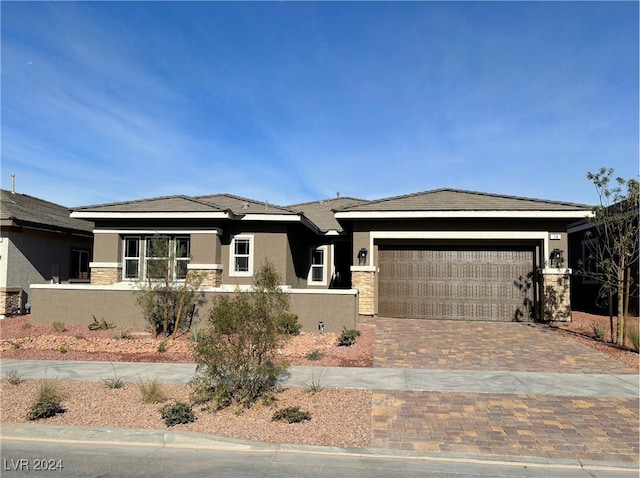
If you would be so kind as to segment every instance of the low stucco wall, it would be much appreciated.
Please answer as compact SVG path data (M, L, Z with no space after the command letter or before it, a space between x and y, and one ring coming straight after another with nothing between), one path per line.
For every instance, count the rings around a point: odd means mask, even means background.
M102 317L107 321L123 327L144 327L148 326L136 301L135 290L125 285L104 286L61 284L59 285L42 285L32 286L31 303L31 322L36 323L50 323L58 321L68 324L89 324L95 316L99 321ZM319 322L323 322L325 332L340 332L343 327L355 328L358 315L358 295L356 290L323 290L291 289L290 294L291 311L297 315L304 331L317 332ZM198 311L195 324L205 322L215 297L221 294L230 294L234 291L210 288L203 291L206 302Z

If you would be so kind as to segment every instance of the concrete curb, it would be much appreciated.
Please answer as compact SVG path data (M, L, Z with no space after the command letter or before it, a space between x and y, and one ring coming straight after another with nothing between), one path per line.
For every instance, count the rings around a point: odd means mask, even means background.
M127 445L157 447L227 450L240 452L247 451L275 454L284 453L296 453L350 456L362 458L408 459L437 462L491 464L506 466L524 466L532 468L558 468L584 470L616 471L637 474L639 467L637 463L568 460L570 459L554 460L541 457L484 455L470 455L443 453L426 453L402 450L374 449L359 449L332 447L281 444L274 444L229 438L194 432L150 429L115 428L0 423L0 442L5 439L27 441L113 445Z

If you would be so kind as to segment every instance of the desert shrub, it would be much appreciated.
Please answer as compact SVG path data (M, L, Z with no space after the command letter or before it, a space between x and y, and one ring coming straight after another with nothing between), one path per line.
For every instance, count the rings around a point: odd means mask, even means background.
M179 424L184 424L194 422L196 418L191 406L182 402L176 402L176 403L164 406L161 410L161 415L167 426L170 427Z
M320 379L316 379L313 375L311 381L308 385L306 391L312 395L317 393L323 390Z
M13 370L6 372L5 379L5 381L11 385L16 385L21 384L23 380L21 375L17 371Z
M124 381L119 377L115 368L112 363L111 365L114 371L114 376L112 377L107 378L103 379L103 382L108 388L113 389L119 389L124 387Z
M162 353L166 352L167 348L167 342L166 340L163 340L158 344L157 348L157 352Z
M66 411L61 403L65 396L57 380L53 379L44 379L41 383L35 402L32 405L27 415L27 419L31 421L51 417Z
M306 354L307 359L312 361L316 361L320 360L323 356L321 352L317 349L314 349Z
M99 322L94 315L93 317L93 321L88 325L88 329L91 330L107 330L115 327L112 322L108 322L103 318L101 318Z
M192 342L196 342L196 343L200 341L203 335L203 331L199 328L194 328L196 329L192 329L189 333L189 338Z
M24 322L26 323L22 324L22 329L28 330L29 329L33 327L33 325L29 322Z
M291 313L286 313L281 315L278 321L278 328L280 333L286 335L296 336L300 333L302 326L298 321L298 315Z
M160 384L156 379L152 379L154 380L142 381L139 382L139 390L140 390L143 402L148 404L152 404L164 402L166 398L165 394Z
M357 337L360 336L360 332L355 329L347 329L344 326L339 339L339 346L349 346L353 345L356 341Z
M7 342L11 345L13 349L20 349L22 345L22 342L18 341L8 340Z
M57 321L56 321L52 323L52 327L55 332L61 333L66 331L66 326L63 322Z
M596 322L592 322L592 329L594 337L598 340L603 340L604 338L604 331L600 324Z
M633 348L636 352L640 352L640 331L637 326L632 325L628 330L628 335L631 341Z
M279 410L275 412L272 418L273 421L285 421L290 424L295 423L299 423L311 419L311 414L307 411L301 411L299 407L289 407Z
M194 346L194 358L197 365L197 375L191 380L193 400L199 403L214 401L219 408L236 403L248 408L263 395L272 391L276 384L278 376L288 366L276 363L277 350L283 345L283 337L280 332L279 319L288 312L289 296L279 288L280 277L272 264L266 261L257 272L254 285L250 291L244 292L237 290L233 296L220 296L216 300L209 316L209 327L203 332L202 337Z
M149 261L146 273L146 280L141 280L137 285L136 300L151 327L154 337L159 335L176 337L177 332L189 330L196 308L204 302L204 296L199 290L203 280L203 276L193 271L187 271L184 281L177 280L173 264L176 257L185 257L188 252L180 249L174 252L172 242L167 236L153 236L149 243L149 257L162 258L157 260Z
M124 340L131 339L132 337L131 331L127 328L123 328L113 334L113 338L119 340Z
M65 343L64 343L60 345L58 349L61 354L67 353L69 349L67 344Z

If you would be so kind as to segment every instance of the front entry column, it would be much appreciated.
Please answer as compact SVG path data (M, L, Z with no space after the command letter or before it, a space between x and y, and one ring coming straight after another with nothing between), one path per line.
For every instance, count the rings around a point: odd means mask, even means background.
M373 266L351 266L351 277L352 287L358 289L359 293L359 313L362 315L376 315L376 304L375 287L377 267Z
M541 270L542 301L543 321L552 321L571 322L571 317L570 284L571 269L566 269L546 268Z

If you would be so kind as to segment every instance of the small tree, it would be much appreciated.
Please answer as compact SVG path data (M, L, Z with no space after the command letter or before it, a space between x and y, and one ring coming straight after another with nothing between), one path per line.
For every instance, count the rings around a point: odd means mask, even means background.
M143 310L146 320L150 323L154 337L160 334L167 336L173 334L174 339L179 330L189 329L192 315L196 307L204 301L203 297L198 291L202 283L202 276L186 269L186 260L177 261L176 258L185 258L187 253L183 248L172 249L173 244L168 237L155 235L148 243L146 254L146 279L138 282L137 303Z
M193 397L196 402L203 403L212 400L221 408L237 403L249 408L256 400L270 391L276 386L278 375L287 368L287 364L276 362L277 351L283 344L285 339L280 326L283 317L289 313L289 295L279 288L280 278L272 263L265 261L257 273L252 289L246 292L236 291L232 297L222 296L217 298L209 317L209 328L204 331L203 336L195 345L194 356L197 366L197 375L192 379Z
M619 177L612 181L613 169L602 168L596 173L588 173L587 177L595 185L601 203L594 207L589 221L595 229L595 240L587 242L589 265L580 265L580 273L584 276L598 281L609 298L610 311L612 295L617 298L617 312L616 343L624 344L625 326L624 322L625 286L625 273L631 281L631 275L626 271L639 260L638 230L639 182L635 179L626 180ZM586 232L586 238L592 237L592 233Z

